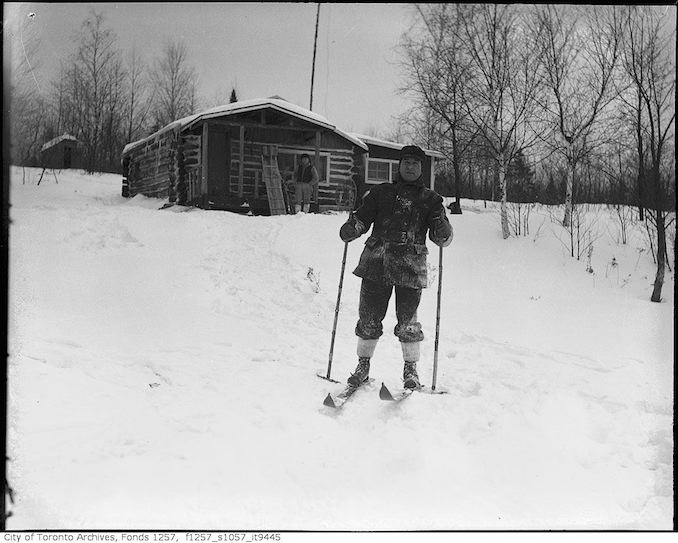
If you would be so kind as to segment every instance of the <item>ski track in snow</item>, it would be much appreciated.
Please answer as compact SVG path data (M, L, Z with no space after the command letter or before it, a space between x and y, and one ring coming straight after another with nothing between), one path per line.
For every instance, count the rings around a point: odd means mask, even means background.
M358 393L340 413L328 413L321 399L343 387L317 378L326 372L343 245L336 234L346 214L252 217L175 207L159 210L162 200L119 197L120 176L61 172L59 183L21 184L21 170L13 168L10 246L9 480L17 495L8 529L148 529L397 530L513 529L670 529L672 520L672 354L673 274L667 273L664 304L649 304L652 261L639 264L633 247L596 250L598 275L591 277L548 236L500 240L496 216L471 203L463 216L451 216L456 238L445 254L438 385L447 395L415 394L399 405L379 401L377 393L381 380L396 390L403 370L391 304L372 367L373 384ZM331 377L343 381L355 365L355 335L359 280L351 274L363 246L360 240L349 245ZM419 374L426 385L432 380L437 248L430 245L431 288L424 292L419 316L426 332ZM610 255L612 250L630 280L621 287L615 276L603 274Z

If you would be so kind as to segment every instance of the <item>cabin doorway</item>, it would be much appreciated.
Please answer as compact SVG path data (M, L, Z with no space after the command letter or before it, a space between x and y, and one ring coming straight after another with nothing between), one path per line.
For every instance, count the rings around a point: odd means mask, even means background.
M67 169L71 168L72 160L72 148L68 146L67 145L64 149L64 153L63 168Z
M207 197L210 207L217 208L223 208L227 203L229 199L230 163L231 159L230 144L230 136L224 127L209 125L207 157L208 162L207 173Z

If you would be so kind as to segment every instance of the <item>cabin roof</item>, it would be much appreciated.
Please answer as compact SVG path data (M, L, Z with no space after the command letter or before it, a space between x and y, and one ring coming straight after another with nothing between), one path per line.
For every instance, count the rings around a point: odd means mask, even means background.
M185 130L202 120L219 117L223 117L231 115L264 109L274 109L330 130L364 150L368 150L367 146L361 139L339 129L324 117L318 114L277 97L239 101L215 107L174 121L147 137L132 143L127 144L123 150L123 154L136 147L170 130Z
M67 134L63 134L59 136L52 139L47 142L41 147L41 151L44 151L51 147L52 147L63 141L72 141L77 142L78 140L74 136Z
M385 140L374 137L356 133L350 133L351 136L359 139L369 145L379 146L397 150L402 149L405 144ZM428 156L444 159L445 155L437 151L429 149L423 149L424 153Z

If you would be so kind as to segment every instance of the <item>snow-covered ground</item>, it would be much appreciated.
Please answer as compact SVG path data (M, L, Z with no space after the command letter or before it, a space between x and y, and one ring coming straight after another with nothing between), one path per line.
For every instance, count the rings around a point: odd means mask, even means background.
M375 383L335 415L321 405L326 393L342 388L315 376L326 373L343 248L337 233L347 214L258 217L175 207L159 211L162 201L141 197L122 199L120 176L63 171L36 184L40 171L12 168L10 248L8 479L16 494L7 529L226 529L289 530L672 529L673 508L673 347L674 273L667 273L663 304L649 302L655 269L640 227L633 227L627 246L616 243L617 225L601 207L589 274L585 262L570 258L545 207L533 211L530 236L501 240L497 210L480 202L464 202L462 215L451 216L456 240L445 250L438 384L448 395L416 394L397 406L378 400L380 381L398 388L402 366L392 306L371 368ZM356 365L354 332L360 280L352 275L365 239L350 243L331 376L343 382ZM419 314L426 333L419 373L426 384L432 383L438 249L430 244L431 289L425 289Z

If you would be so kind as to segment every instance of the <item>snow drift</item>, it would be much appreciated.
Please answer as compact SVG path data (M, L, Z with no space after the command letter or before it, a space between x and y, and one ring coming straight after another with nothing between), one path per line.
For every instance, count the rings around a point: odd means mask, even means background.
M160 210L161 200L120 197L121 177L64 171L35 185L40 171L12 168L10 248L8 479L16 494L7 529L235 529L282 530L672 529L673 273L668 274L661 305L649 302L655 267L639 225L626 245L617 244L615 223L605 208L590 208L602 218L590 265L569 257L546 207L533 211L530 236L501 240L497 210L480 202L464 202L462 215L451 216L456 240L445 250L438 385L447 395L416 394L397 407L377 399L381 380L396 389L403 369L391 306L372 366L373 388L358 393L338 416L321 406L327 392L342 389L315 376L326 372L343 245L337 233L347 214L256 217L176 207ZM354 367L359 279L352 275L365 238L350 244L331 377L343 381ZM424 292L419 314L426 333L419 373L424 384L431 384L437 276L437 247L430 244L431 287Z

